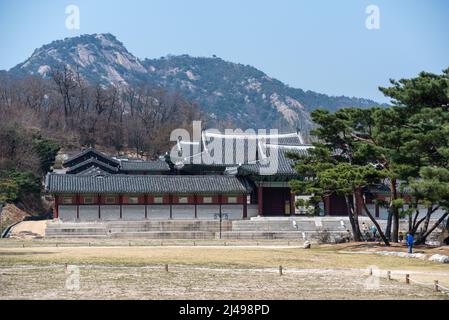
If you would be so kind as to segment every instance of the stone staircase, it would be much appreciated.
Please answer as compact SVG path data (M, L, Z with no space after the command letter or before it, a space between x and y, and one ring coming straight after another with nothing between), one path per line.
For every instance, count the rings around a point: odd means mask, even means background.
M232 231L223 233L223 238L234 239L279 239L302 240L316 240L320 237L322 233L327 233L332 241L337 237L343 237L347 235L347 228L342 226L339 220L333 219L323 221L322 217L313 219L307 218L275 219L254 218L250 220L238 220L232 222Z
M108 236L106 225L102 223L69 223L51 222L47 224L45 235L47 237L56 238L63 237L92 238L103 238Z
M145 221L133 221L85 222L71 223L55 221L49 223L46 230L46 237L93 237L162 239L220 239L220 225L218 220L147 220ZM334 219L317 223L315 219L296 219L296 227L294 227L292 219L253 219L247 220L222 221L221 235L222 239L275 239L304 240L315 239L325 228L332 238L346 235L346 229L341 227L340 222Z
M52 222L48 224L46 231L46 237L99 237L122 238L170 239L214 239L219 232L220 226L219 221L213 220L154 220L148 221L121 221L101 222L79 223L70 223ZM229 232L232 227L231 221L222 221L222 232Z
M218 220L147 220L143 221L124 221L70 222L53 221L47 224L46 237L109 238L126 238L131 239L135 238L156 239L219 239L220 233L220 224ZM348 237L348 232L351 228L347 217L297 217L291 218L255 217L248 220L226 220L222 221L221 235L222 239L276 239L299 240L321 240L325 238L332 242L336 240ZM365 222L369 228L373 223L366 217L360 217L360 223ZM441 230L430 238L442 237ZM407 228L406 221L401 221L401 229ZM385 221L379 221L381 228L385 228Z

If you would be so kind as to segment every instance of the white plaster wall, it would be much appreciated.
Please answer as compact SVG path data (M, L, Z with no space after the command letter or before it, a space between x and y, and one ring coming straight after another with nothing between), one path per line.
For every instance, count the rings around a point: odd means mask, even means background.
M214 215L219 213L219 205L198 205L197 208L197 218L199 219L214 220Z
M383 220L388 218L388 209L383 207L379 207L379 219ZM418 219L421 218L425 217L427 212L427 208L423 206L418 206L419 210L419 214ZM441 217L444 213L444 210L438 209L432 215L432 219L437 219ZM368 204L367 206L373 216L375 216L375 205L373 204ZM366 215L364 211L363 213L364 217ZM414 212L412 216L414 218L415 214ZM408 216L404 218L408 220Z
M187 220L196 218L195 217L195 206L193 205L173 205L172 208L172 218L175 219L183 219Z
M251 204L247 206L247 216L248 218L253 217L257 217L258 215L258 205L256 204Z
M59 212L59 218L63 221L75 221L77 216L77 212L76 205L60 205L58 206Z
M102 205L101 208L101 220L111 221L114 220L119 220L120 218L120 206L118 205Z
M228 220L241 220L243 217L243 205L239 204L228 204L226 205L222 205L222 214L225 214L225 212L228 216Z
M99 220L98 215L98 205L80 205L79 208L79 217L81 221L94 221Z
M147 218L150 219L159 219L157 220L164 219L170 219L170 206L168 205L147 205Z
M122 208L122 220L144 220L145 218L145 205L123 205Z

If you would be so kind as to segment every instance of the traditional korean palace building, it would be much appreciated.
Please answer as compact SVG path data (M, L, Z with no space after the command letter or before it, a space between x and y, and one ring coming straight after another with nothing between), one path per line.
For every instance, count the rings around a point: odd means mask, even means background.
M227 135L204 131L198 141L178 141L170 154L157 160L147 161L111 157L94 149L87 149L63 162L64 173L47 173L45 184L46 192L54 196L54 217L64 221L131 220L160 219L217 219L221 214L222 218L234 220L260 216L289 216L301 213L295 207L295 197L288 184L291 179L299 178L292 167L293 161L285 155L289 152L305 155L312 146L305 144L299 133L255 136L244 134L235 134ZM325 212L346 215L346 208L341 206L344 201L337 199L328 199L325 205Z

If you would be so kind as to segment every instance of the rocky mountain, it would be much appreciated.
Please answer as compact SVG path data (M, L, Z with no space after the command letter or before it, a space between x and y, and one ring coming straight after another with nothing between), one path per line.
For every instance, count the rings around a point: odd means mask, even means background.
M28 74L48 77L52 68L57 68L65 65L74 71L79 72L82 77L89 82L93 83L112 84L125 84L145 80L146 70L141 63L140 60L127 51L123 44L110 34L95 34L93 35L85 35L54 41L35 50L29 59L9 70L10 74L22 76Z
M109 85L130 86L146 83L156 86L160 86L168 90L180 92L184 97L198 102L206 117L216 124L220 122L229 123L242 128L278 128L293 129L300 128L304 130L311 126L310 111L320 107L331 110L349 106L360 107L370 107L378 104L372 100L342 96L336 97L290 87L251 66L229 62L217 57L192 57L188 55L162 57L158 59L140 59L134 56L112 34L93 34L59 40L36 49L30 58L9 70L9 74L14 76L35 75L48 78L52 69L65 65L77 72L88 82Z

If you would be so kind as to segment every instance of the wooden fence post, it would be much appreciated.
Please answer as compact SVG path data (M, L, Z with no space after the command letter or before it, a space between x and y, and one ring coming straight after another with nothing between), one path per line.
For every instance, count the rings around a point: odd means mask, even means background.
M279 275L282 276L283 274L283 270L282 266L279 266Z
M168 264L165 264L165 271L168 272Z
M438 292L439 290L439 285L438 280L434 280L435 291Z
M410 284L410 278L409 274L406 274L406 280L405 278L406 284Z
M387 279L390 280L391 280L391 271L387 271Z

